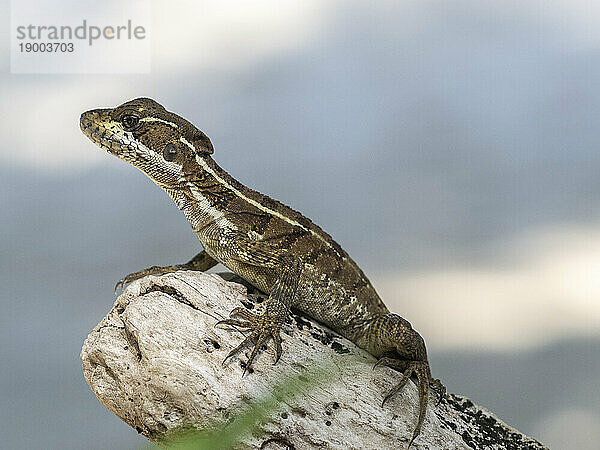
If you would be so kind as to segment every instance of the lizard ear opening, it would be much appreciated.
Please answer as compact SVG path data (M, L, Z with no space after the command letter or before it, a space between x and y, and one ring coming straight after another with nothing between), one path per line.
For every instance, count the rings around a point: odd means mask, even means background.
M214 150L213 146L209 138L201 131L198 130L191 136L190 141L196 150L200 154L213 154Z

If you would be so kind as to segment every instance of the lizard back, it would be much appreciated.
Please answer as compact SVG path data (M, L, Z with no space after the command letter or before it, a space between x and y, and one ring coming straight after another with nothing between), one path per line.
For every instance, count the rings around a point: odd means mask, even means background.
M277 276L276 270L267 262L260 264L260 256L253 265L239 260L227 245L229 236L243 242L246 251L252 251L254 241L267 245L271 255L283 255L290 253L302 260L303 268L298 291L291 306L302 312L347 335L351 335L353 326L360 327L361 322L388 311L370 282L361 269L333 238L305 216L280 202L243 185L221 168L208 156L197 156L195 162L183 167L188 186L183 190L166 190L182 209L207 252L214 258L264 292L269 293ZM349 326L347 317L354 317L356 322Z

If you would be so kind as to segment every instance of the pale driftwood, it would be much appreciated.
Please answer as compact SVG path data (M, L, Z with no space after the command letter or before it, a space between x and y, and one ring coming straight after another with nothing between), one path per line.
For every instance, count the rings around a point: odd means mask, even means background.
M86 339L81 354L84 376L99 400L121 419L153 441L158 441L170 430L189 425L202 429L225 426L229 419L255 400L270 395L273 387L291 373L301 373L319 365L328 366L335 376L282 401L277 409L240 441L239 448L406 448L417 419L417 391L412 382L382 408L382 397L399 380L399 373L385 367L372 370L375 358L312 320L296 316L283 327L283 357L276 365L272 364L274 357L272 347L258 355L253 366L253 371L242 378L248 351L222 365L223 358L244 336L230 328L214 328L215 322L226 317L233 308L243 305L252 306L243 285L225 281L218 275L184 271L159 277L150 276L132 283L116 301L112 309ZM545 447L508 426L464 397L449 394L438 407L431 398L421 435L414 442L414 448L433 449L500 448L504 449L541 448Z

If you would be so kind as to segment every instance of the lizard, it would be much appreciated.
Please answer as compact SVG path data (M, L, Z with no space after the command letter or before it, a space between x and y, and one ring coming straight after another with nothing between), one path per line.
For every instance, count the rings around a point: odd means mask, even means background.
M400 380L384 397L382 405L403 388L411 377L415 376L419 399L419 413L409 447L420 433L427 408L430 384L444 396L445 389L439 380L432 378L424 340L405 318L389 311L361 269L332 237L303 215L287 206L240 183L219 166L212 157L214 148L208 136L186 120L149 98L136 98L114 108L103 108L86 111L80 116L80 129L91 141L114 156L138 168L168 194L183 212L204 249L185 264L152 267L129 274L117 283L116 290L126 284L147 275L187 270L205 271L220 263L268 296L261 312L255 313L243 307L232 309L229 318L217 322L250 332L227 356L225 361L253 343L245 371L250 367L259 349L271 339L274 344L277 363L282 353L281 327L292 309L317 320L351 341L378 359L374 367L385 365L402 373Z

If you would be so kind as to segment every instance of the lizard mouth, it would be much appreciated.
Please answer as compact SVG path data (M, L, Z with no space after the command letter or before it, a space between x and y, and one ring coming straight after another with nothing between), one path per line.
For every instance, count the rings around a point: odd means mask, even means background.
M113 130L114 126L111 126L111 120L109 115L110 109L99 109L87 111L81 114L80 121L80 128L85 135L94 143L111 154L121 159L128 160L134 158L140 149L136 142L129 138L123 130Z

